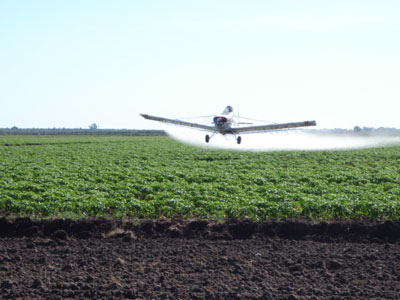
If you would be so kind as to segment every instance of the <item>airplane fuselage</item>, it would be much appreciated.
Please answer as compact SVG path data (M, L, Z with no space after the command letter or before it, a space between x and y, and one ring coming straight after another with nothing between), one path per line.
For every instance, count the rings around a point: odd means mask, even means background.
M232 132L231 127L234 122L233 110L231 106L227 106L223 112L222 111L222 115L215 116L213 119L213 123L217 132L224 135L225 134L231 134Z
M225 116L215 116L213 120L214 126L215 126L215 130L222 134L230 133L231 130L232 120L228 118Z

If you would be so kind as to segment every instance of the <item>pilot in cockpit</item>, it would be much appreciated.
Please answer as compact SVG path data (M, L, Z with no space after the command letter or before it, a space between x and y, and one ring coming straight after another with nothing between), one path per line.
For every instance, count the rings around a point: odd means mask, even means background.
M227 106L224 110L222 114L225 115L227 115L233 112L233 110L232 106Z

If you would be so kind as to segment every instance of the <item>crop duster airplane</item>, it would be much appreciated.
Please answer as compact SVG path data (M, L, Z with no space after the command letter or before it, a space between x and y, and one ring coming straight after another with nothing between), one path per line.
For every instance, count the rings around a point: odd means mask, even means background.
M148 115L149 114L139 114L146 119L183 126L212 132L211 136L207 134L205 137L205 142L208 143L213 136L218 133L223 135L230 134L234 136L238 144L242 143L239 134L244 133L249 133L264 132L274 130L312 126L316 126L316 121L308 121L287 123L250 126L240 127L239 125L247 124L248 125L252 123L241 123L236 121L233 114L233 109L231 106L227 106L224 110L221 115L214 116L213 119L212 126L189 122Z

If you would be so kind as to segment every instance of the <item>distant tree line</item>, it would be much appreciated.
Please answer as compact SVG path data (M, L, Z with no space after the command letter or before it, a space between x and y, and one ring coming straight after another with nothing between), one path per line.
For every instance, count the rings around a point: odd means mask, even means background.
M353 130L356 133L364 135L376 135L395 136L400 136L400 129L392 128L378 127L380 128L367 127L363 127L355 126Z
M0 135L93 135L105 135L128 136L164 136L166 135L165 131L161 130L147 130L125 129L100 129L92 127L88 129L83 129L79 128L75 129L59 128L48 129L42 128L19 128L15 127L9 128L0 128Z
M341 134L360 136L400 136L400 129L392 128L379 127L379 128L355 126L353 129L343 129L339 128L331 129L311 129L310 131L315 133L326 134L324 133L343 135Z
M55 128L51 129L41 128L19 128L15 126L11 128L0 128L0 135L92 135L105 136L103 135L126 136L167 136L166 132L162 130L148 130L126 129L99 129L95 123L87 129L78 128L74 129L62 128ZM364 136L373 136L377 135L384 136L400 136L400 129L379 127L381 128L363 127L355 126L354 129L343 129L339 128L331 129L307 129L307 131L319 134L340 134Z

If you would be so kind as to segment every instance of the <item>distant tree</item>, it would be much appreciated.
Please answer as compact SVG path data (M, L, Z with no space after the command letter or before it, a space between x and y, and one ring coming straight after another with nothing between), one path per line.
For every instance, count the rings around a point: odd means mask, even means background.
M94 130L98 129L98 127L96 123L94 123L90 125L89 128L90 130Z
M354 128L354 132L361 132L362 129L360 128L362 127L356 126Z
M17 126L14 126L10 129L15 130L19 129L18 128Z

